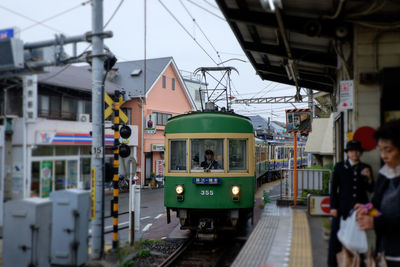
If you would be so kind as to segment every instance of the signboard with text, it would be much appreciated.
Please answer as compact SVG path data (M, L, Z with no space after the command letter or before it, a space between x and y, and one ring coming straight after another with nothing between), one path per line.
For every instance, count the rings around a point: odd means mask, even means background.
M342 110L352 109L353 107L353 80L343 80L345 81L340 81L340 93L339 91L340 97L340 103L339 108Z
M156 176L164 176L164 160L156 160Z
M15 37L14 36L15 32L14 28L10 28L8 29L0 29L0 38L1 40L11 38Z
M40 172L40 191L41 197L49 197L51 190L52 172L52 161L41 161Z
M92 168L91 177L91 219L94 220L95 220L95 212L96 190L96 169L94 168Z

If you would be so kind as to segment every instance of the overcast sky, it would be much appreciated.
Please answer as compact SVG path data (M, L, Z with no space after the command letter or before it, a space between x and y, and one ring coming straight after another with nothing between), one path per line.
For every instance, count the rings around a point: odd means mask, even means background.
M209 67L216 66L214 61L218 63L234 58L247 61L232 60L224 64L235 67L239 71L239 75L233 73L231 77L233 85L233 95L237 98L243 98L277 96L290 96L295 94L295 87L261 80L244 54L234 35L214 0L160 0L186 29L187 33L168 12L158 0L147 0L147 17L146 30L147 34L146 57L151 58L172 56L180 70L193 71L199 67ZM58 33L62 33L68 36L79 35L91 30L91 6L84 0L57 1L51 0L1 0L0 5L0 29L17 27L21 30L20 37L24 42L31 42L52 39ZM144 59L144 0L104 0L104 24L112 17L106 29L113 31L114 37L105 41L107 45L117 57L119 61ZM284 110L293 108L293 105L271 104L247 105L234 105L233 107L237 113L245 115L254 115L258 114L266 118L273 114L272 120L284 121ZM85 49L88 44L80 44L79 51ZM297 108L306 107L305 103L296 105ZM194 41L193 36L203 49Z

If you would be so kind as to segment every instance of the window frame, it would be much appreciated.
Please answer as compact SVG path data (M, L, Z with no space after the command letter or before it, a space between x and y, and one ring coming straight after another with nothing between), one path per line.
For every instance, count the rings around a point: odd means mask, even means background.
M204 169L194 170L192 168L192 160L191 162L192 154L192 141L195 140L222 140L222 152L223 160L222 158L223 168L221 169L210 169L210 173L224 173L226 169L225 168L225 145L227 138L190 138L188 139L190 146L189 145L190 152L188 157L190 168L190 173L204 173Z
M173 139L169 139L169 146L168 165L168 171L172 173L187 173L189 172L188 155L188 149L190 149L188 146L189 140L191 139L179 138L175 138ZM171 161L172 146L171 143L174 141L184 141L186 145L185 146L186 149L185 154L186 169L184 170L176 170L171 168L172 159Z
M242 173L249 172L249 142L247 138L226 138L227 142L227 150L228 154L227 157L228 164L227 169L228 173ZM237 170L231 170L230 167L230 160L229 147L230 143L228 143L232 140L236 140L245 141L245 157L244 155L245 161L245 169ZM262 148L261 146L260 149Z
M156 126L165 126L167 124L168 120L168 119L172 117L172 114L168 113L154 112L151 114L155 114L156 118L155 123Z

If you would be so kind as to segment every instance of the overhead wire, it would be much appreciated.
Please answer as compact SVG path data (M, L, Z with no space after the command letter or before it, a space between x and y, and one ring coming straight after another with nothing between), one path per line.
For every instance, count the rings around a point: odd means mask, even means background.
M203 10L212 15L226 22L225 18L224 18L209 10L200 5L195 2L194 2L191 0L187 0L187 1Z
M106 28L115 16L124 1L125 0L121 0L117 7L115 9L110 17L104 25L103 28L104 29ZM71 66L71 64L68 64L65 66L60 70L53 75L50 76L42 80L43 81L44 81L48 80L57 76L63 72ZM81 54L82 56L92 45L93 44L89 44L83 51Z
M181 27L194 41L208 57L213 61L216 66L217 64L217 63L206 50L196 39L185 27L178 19L168 8L161 0L158 0L163 7L170 15Z
M202 0L210 6L214 8L219 10L220 9L216 6L212 4L208 1L206 0Z
M20 32L22 32L32 28L39 25L43 25L46 22L59 17L72 11L76 9L84 6L90 3L93 0L89 0L84 2L83 2L78 5L75 6L63 11L49 17L40 21L37 21L36 23L26 27L20 30ZM60 30L59 32L61 32Z
M183 0L179 0L179 1L187 13L191 18L194 23L199 29L205 38L213 49L217 55L217 56L222 63L222 61L220 57L219 53L208 37L200 26L197 22L197 21L187 8L182 1Z
M13 14L26 19L39 24L44 27L56 32L63 32L60 30L55 28L42 23L41 22L31 18L25 15L8 8L2 5L0 5L0 8L9 12Z

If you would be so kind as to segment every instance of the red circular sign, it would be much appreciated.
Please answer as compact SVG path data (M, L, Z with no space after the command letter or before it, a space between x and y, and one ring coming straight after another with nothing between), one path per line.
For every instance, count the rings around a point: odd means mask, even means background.
M328 213L329 215L330 211L330 199L331 198L327 197L323 199L320 204L321 209L324 213Z
M374 128L368 126L364 126L357 129L354 134L353 139L361 142L361 143L363 150L368 151L369 151L375 148L376 146L376 141L373 137L373 136L375 132Z

